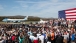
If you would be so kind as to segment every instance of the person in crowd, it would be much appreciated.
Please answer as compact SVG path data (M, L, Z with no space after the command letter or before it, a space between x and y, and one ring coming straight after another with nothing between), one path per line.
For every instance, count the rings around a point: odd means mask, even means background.
M71 42L74 42L75 38L75 34L73 33L72 32L71 38Z
M51 43L55 43L55 35L54 30L52 30L50 35L51 37Z
M38 38L36 33L34 34L33 43L39 43L39 38Z
M11 37L12 41L12 43L15 43L16 37L13 33L13 36Z
M47 33L47 42L51 42L51 40L50 37L51 39L50 33Z
M46 42L55 43L64 43L62 42L66 43L75 42L76 43L76 32L75 34L76 30L76 27L75 29L76 26L75 27L76 24L74 21L70 20L70 21L59 19L57 20L51 20L46 23L40 24L39 23L35 24L32 23L31 25L29 24L0 24L0 41L2 41L2 43L11 43L9 42L14 43L48 43ZM68 26L69 27L66 26L67 24ZM36 35L33 34L37 33L36 34Z
M56 43L63 43L63 41L64 37L59 33L56 35L55 42Z
M40 36L39 37L40 42L41 40L41 43L44 43L44 36L42 32Z
M23 43L24 39L24 35L21 33L19 37L19 43Z
M63 35L64 39L63 42L66 43L68 42L68 37L66 32L65 30Z

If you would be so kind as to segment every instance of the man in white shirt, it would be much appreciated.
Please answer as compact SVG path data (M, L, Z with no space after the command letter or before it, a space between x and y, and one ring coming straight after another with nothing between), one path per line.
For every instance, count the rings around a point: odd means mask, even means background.
M44 43L44 36L42 35L40 35L39 38L41 41L41 43Z
M39 36L42 34L38 33L37 34L38 39L39 37Z
M64 43L67 43L68 39L68 36L65 32L63 36L64 38Z
M32 35L31 34L29 38L32 40L30 41L33 41L34 36Z

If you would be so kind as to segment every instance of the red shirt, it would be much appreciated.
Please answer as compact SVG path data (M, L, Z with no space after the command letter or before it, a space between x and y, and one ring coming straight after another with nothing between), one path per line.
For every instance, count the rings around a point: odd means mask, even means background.
M38 43L38 40L34 40L33 43Z
M14 41L16 37L17 36L12 36L12 41Z

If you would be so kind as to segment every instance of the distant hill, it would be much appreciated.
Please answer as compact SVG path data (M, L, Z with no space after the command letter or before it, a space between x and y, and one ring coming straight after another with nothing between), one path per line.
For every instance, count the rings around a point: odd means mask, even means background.
M16 19L22 19L26 17L27 16L0 16L0 17L5 18Z

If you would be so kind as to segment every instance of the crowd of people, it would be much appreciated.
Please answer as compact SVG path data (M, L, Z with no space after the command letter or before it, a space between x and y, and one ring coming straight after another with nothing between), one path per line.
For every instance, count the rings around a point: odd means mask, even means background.
M41 24L37 23L33 24L34 23L26 24L0 24L0 39L1 43L76 43L76 21L71 21L73 20L69 21L64 20L60 19L57 19L59 20L51 20L46 23L39 23Z

